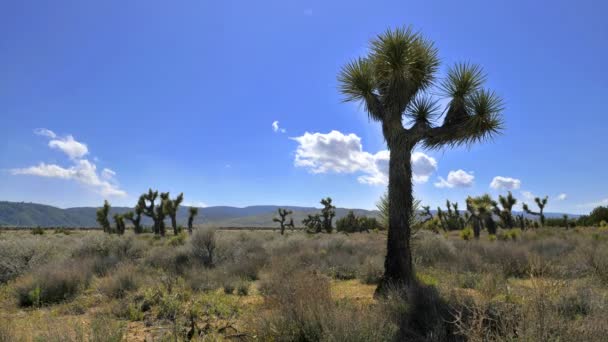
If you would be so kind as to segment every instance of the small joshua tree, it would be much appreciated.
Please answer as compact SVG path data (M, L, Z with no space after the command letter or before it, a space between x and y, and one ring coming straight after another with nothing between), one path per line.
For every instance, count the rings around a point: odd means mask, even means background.
M526 220L523 213L516 216L517 220L517 222L519 226L522 231L525 230L526 226Z
M177 220L176 218L179 207L183 201L183 193L180 193L173 201L169 197L168 192L166 199L162 201L163 210L163 214L164 214L170 217L174 235L178 234Z
M530 215L539 216L540 222L540 226L543 227L545 223L544 209L548 201L548 196L546 196L542 199L538 197L537 196L534 200L539 208L538 212L531 211L527 204L523 203L523 210Z
M496 225L492 218L493 201L488 194L477 197L473 197L469 196L466 201L468 210L470 214L470 220L472 221L474 234L475 239L479 239L481 230L485 227L488 229L488 233L494 235L496 234Z
M134 210L123 214L123 218L130 221L133 225L135 234L139 234L143 232L143 228L141 224L141 218L143 213L143 209L138 203L135 207Z
M280 224L280 231L281 235L284 235L284 233L286 226L292 225L291 226L293 230L293 219L288 223L286 225L287 216L292 214L292 211L287 209L278 208L278 213L279 217L274 217L272 222L276 222Z
M439 206L437 209L437 216L439 219L444 230L444 231L459 230L464 229L464 220L462 217L458 208L458 203L447 200L446 203L447 210L443 211Z
M321 200L320 203L325 207L323 207L321 215L323 216L323 228L327 233L331 233L332 231L332 221L335 216L335 211L336 207L332 205L332 199L329 197L326 198Z
M108 217L110 209L110 205L108 201L106 200L105 199L103 206L103 207L99 208L96 213L96 219L99 224L102 228L104 232L109 233L111 232L111 228L110 223Z
M315 214L313 215L308 215L302 222L303 225L307 227L307 232L310 233L321 233L323 229L323 223L319 214Z
M158 227L160 235L164 237L166 234L165 218L167 217L166 210L164 209L167 205L167 201L170 201L169 194L169 192L164 192L160 194L161 203L155 208L155 212L158 223Z
M569 227L569 219L568 215L564 214L562 217L563 221L563 225L567 230Z
M123 235L125 231L125 225L123 217L123 215L119 214L115 214L114 213L113 218L115 222L116 228L115 232L120 235Z
M494 214L500 218L502 227L510 229L514 227L515 222L512 214L512 210L513 206L518 202L513 196L511 192L509 191L507 196L499 195L499 202L502 208L502 209L498 207L498 203L493 201L493 210Z
M198 214L198 208L196 207L189 207L188 212L189 212L188 223L188 230L190 235L192 234L193 230L193 223L194 219Z

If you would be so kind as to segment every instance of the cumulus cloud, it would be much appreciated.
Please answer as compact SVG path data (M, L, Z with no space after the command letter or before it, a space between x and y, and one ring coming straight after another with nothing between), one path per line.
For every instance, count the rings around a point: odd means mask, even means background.
M442 177L439 177L439 181L433 184L437 187L440 188L468 187L472 186L475 178L472 172L468 173L465 171L460 169L455 171L450 171L448 174L447 180Z
M334 130L328 133L308 133L292 139L299 143L296 151L294 164L298 167L303 167L314 173L353 173L360 172L364 174L357 178L360 183L375 185L384 185L388 184L389 152L385 150L372 154L363 150L361 138L352 133L346 135L338 131ZM417 182L426 182L431 174L437 169L437 161L421 152L414 152L412 156L413 179Z
M29 175L52 178L68 179L74 180L80 183L95 189L103 196L126 196L126 192L118 188L107 180L102 180L98 175L96 171L96 165L85 159L82 159L75 162L75 165L65 168L55 164L46 164L42 162L35 166L24 168L11 169L12 175Z
M92 162L86 159L81 158L89 153L86 144L77 141L70 135L60 139L55 133L47 129L41 128L34 131L35 134L48 137L52 139L48 145L50 148L62 150L72 161L73 165L68 167L61 166L56 164L47 164L41 161L38 165L22 168L15 168L10 170L11 174L16 175L25 175L72 180L91 188L103 196L127 196L126 192L117 186L115 180L116 172L108 168L104 168L100 174L98 174L96 165Z
M279 121L275 121L277 120L273 121L272 126L273 131L276 132L285 133L286 131L285 129L280 127L279 125Z
M507 177L499 176L495 176L490 184L491 188L499 190L515 190L520 188L521 186L521 181L518 179Z
M557 197L556 195L556 199L562 201L567 199L567 194L565 193L560 193Z

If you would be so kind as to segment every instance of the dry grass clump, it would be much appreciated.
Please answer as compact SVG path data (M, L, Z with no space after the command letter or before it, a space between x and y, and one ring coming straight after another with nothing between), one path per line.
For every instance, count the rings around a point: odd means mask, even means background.
M15 285L15 293L20 306L34 306L38 307L70 300L87 288L93 275L89 262L75 261L70 261L65 263L44 267L37 271L32 275L22 279Z
M137 290L141 283L141 278L136 267L130 264L127 264L120 267L99 281L98 288L99 292L110 298L123 298L130 292Z

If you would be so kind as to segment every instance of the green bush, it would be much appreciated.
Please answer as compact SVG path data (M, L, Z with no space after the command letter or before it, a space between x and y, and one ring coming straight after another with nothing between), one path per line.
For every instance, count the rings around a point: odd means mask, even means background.
M249 283L247 282L242 282L238 285L237 290L237 294L240 296L247 296L249 293Z
M31 306L40 306L58 303L72 299L88 286L93 274L89 262L70 262L59 265L50 267L43 269L31 277L25 279L20 283L16 285L15 290L19 305L24 307Z
M462 239L466 241L468 241L472 239L474 235L473 229L469 228L471 227L467 227L463 229L462 229L459 234Z
M123 298L128 292L136 290L139 286L140 281L135 267L131 265L127 265L120 268L100 281L98 289L101 293L111 298Z
M43 235L45 234L45 230L44 229L40 227L37 227L31 230L31 234L36 235Z

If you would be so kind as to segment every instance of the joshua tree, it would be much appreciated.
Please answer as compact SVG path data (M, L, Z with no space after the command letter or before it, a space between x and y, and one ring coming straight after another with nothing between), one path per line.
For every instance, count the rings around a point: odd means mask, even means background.
M292 211L286 209L278 208L278 211L279 217L275 217L273 218L273 222L278 222L280 225L280 231L281 235L284 235L284 233L286 226L291 226L293 229L293 218L289 223L285 224L285 223L287 219L287 216L292 214Z
M170 201L169 194L169 192L164 192L160 194L161 203L155 208L155 214L158 224L158 229L161 236L165 236L166 232L165 219L167 215L166 210L164 209L167 205L167 202Z
M188 228L189 234L191 235L193 231L193 223L194 219L198 214L198 208L194 207L189 207Z
M178 234L177 220L176 218L179 207L183 201L183 193L181 193L173 200L169 199L169 195L167 192L167 198L162 201L163 211L164 214L170 217L174 235Z
M123 215L119 214L114 214L113 217L114 220L116 225L116 233L120 235L123 235L125 231L125 225L123 217Z
M150 217L153 221L154 225L153 230L156 235L160 234L160 224L159 219L157 216L155 202L158 196L158 191L152 191L152 189L149 189L148 193L142 194L139 198L137 206L142 207L144 215Z
M537 196L534 200L539 208L539 212L535 212L529 209L528 205L524 203L523 206L523 210L530 215L539 216L540 220L540 226L543 227L545 223L544 209L548 201L548 196L546 196L542 199L538 197Z
M566 231L569 227L569 219L568 215L565 214L562 216L563 220L563 224L566 229Z
M103 206L96 211L96 219L99 224L102 228L104 232L109 233L111 232L111 228L110 223L108 217L110 209L110 205L108 201L106 200L105 199Z
M512 211L513 206L517 203L517 200L513 197L511 192L509 191L507 197L499 195L499 202L502 208L502 209L498 207L498 202L493 202L494 207L493 212L500 218L502 227L505 228L513 228L515 223L513 218Z
M301 223L307 227L307 232L310 233L318 233L322 232L323 228L323 223L319 214L316 214L312 215L308 215Z
M331 233L332 231L332 221L335 216L335 211L336 207L332 205L332 199L329 197L326 198L321 200L320 203L325 207L323 207L321 215L323 216L323 228L327 233Z
M522 231L525 230L526 226L526 220L523 213L516 216L518 225L520 226L520 228Z
M458 64L448 70L446 78L439 87L443 96L449 99L443 122L439 125L434 125L442 112L435 100L431 98L432 88L436 83L436 74L440 65L438 51L432 42L410 28L398 28L393 30L388 30L371 41L370 51L367 56L352 61L343 67L338 77L345 100L363 103L370 119L381 123L384 137L390 151L389 170L389 226L384 275L376 291L377 294L384 294L388 284L401 285L411 285L414 280L410 243L411 228L410 219L413 204L411 155L415 147L421 145L428 148L440 148L446 146L467 145L490 138L502 129L502 121L500 115L502 111L502 100L493 92L482 88L485 78L481 68L470 64ZM407 124L402 121L405 117Z
M123 218L129 220L133 224L134 228L134 233L139 234L143 232L143 228L141 225L141 218L144 209L141 207L139 203L135 206L134 211L130 211L124 214L123 213Z
M473 224L474 237L479 240L481 228L487 227L489 234L496 234L496 225L492 218L493 201L488 194L477 197L473 197L469 196L466 200L467 208L471 216L469 217Z
M447 199L446 204L447 209L444 213L440 207L437 208L437 215L444 230L444 231L457 230L464 228L464 221L460 214L458 207L458 203L456 202L453 203L448 200Z

